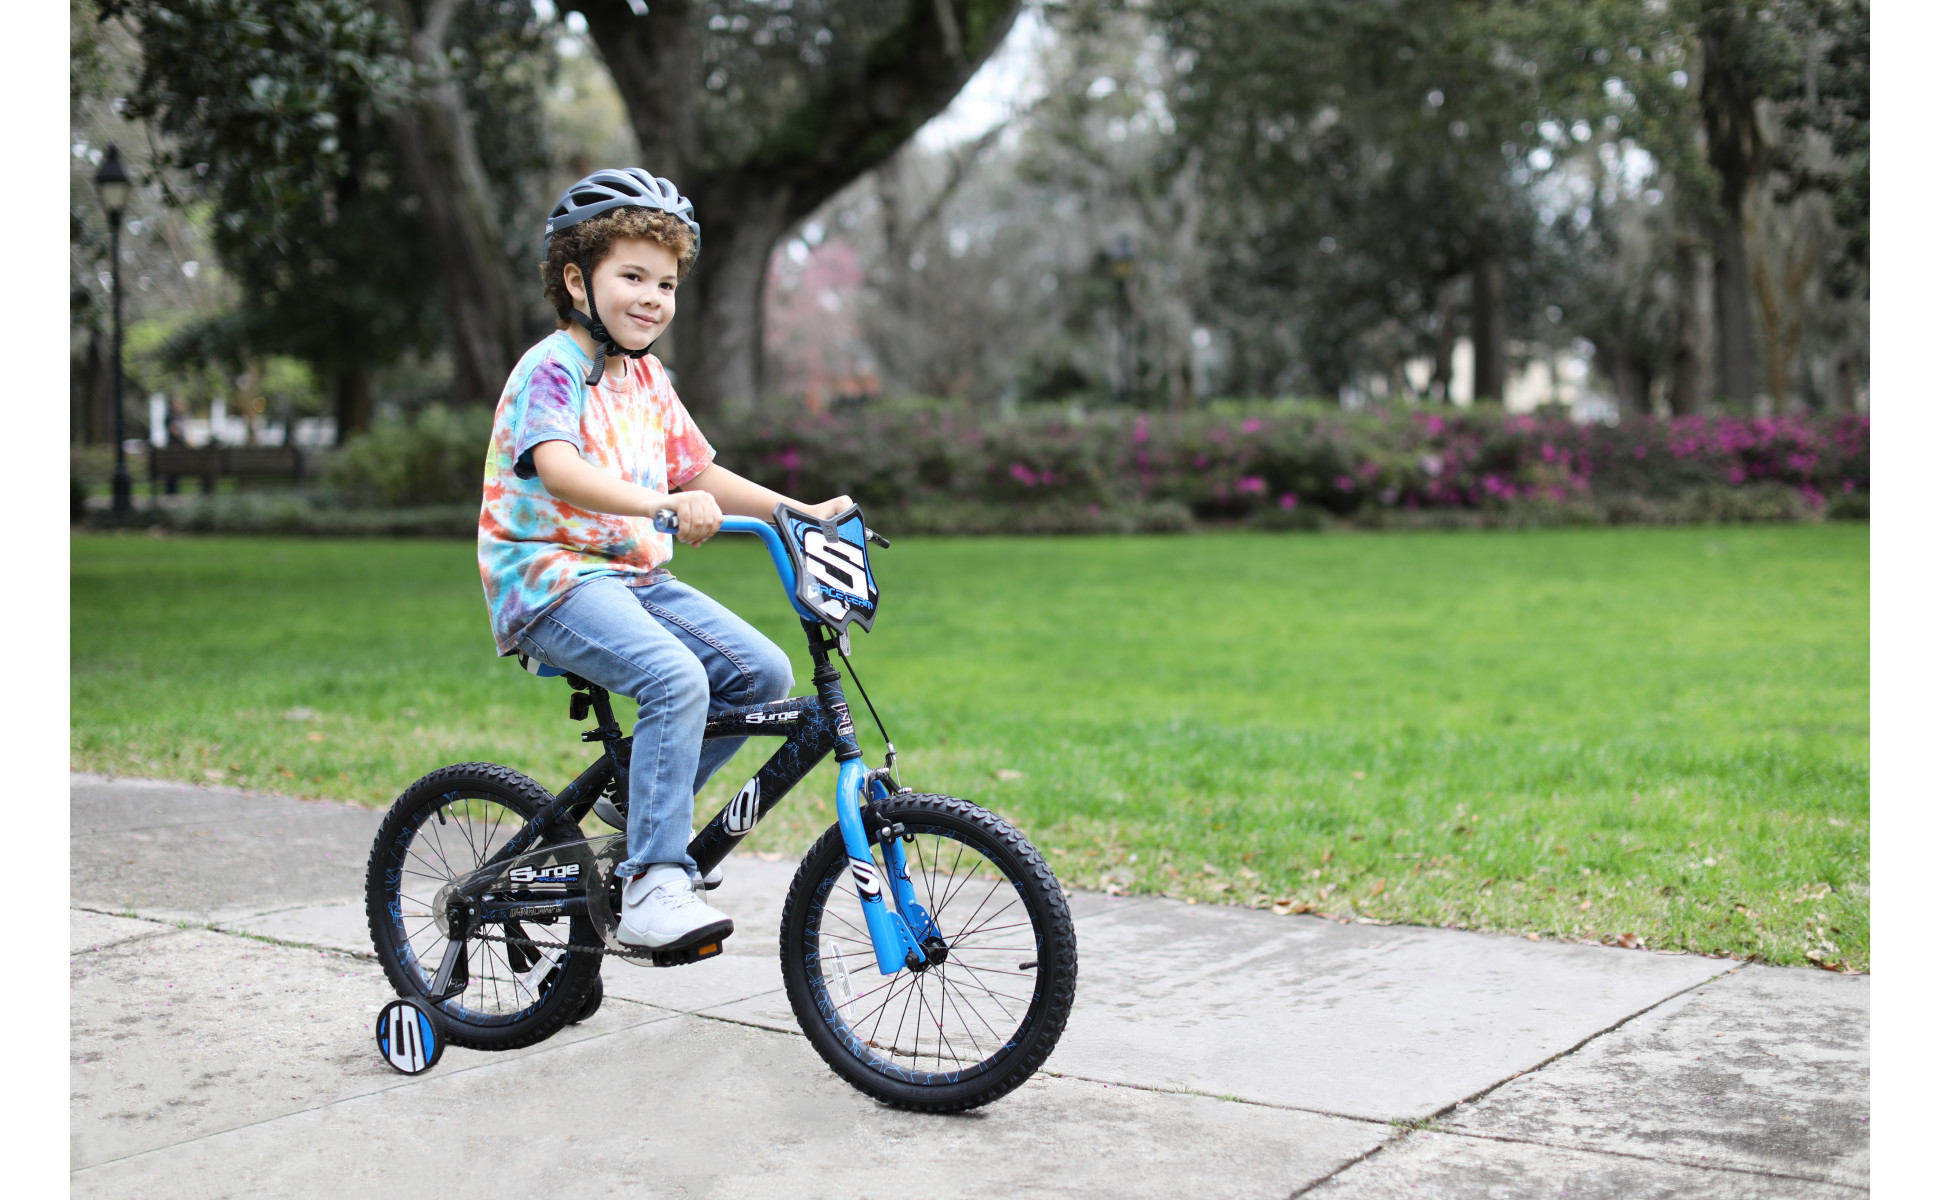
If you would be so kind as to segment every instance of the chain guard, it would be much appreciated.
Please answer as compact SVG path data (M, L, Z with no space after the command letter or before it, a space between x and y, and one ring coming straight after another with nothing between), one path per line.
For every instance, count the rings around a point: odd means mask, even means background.
M575 887L583 889L588 917L599 939L600 945L535 941L472 929L466 940L490 941L536 951L565 951L611 956L641 965L664 966L685 965L721 954L721 942L712 943L712 953L701 954L702 946L666 953L619 942L619 892L615 872L625 855L624 834L547 845L455 881L440 893L440 903L452 891L475 898L514 891L526 893L534 900L568 897Z

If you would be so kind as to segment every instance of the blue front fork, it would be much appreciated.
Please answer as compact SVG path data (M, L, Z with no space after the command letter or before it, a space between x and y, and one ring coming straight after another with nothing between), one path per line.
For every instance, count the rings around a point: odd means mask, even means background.
M837 786L837 812L850 869L881 973L889 976L906 967L927 962L923 941L939 934L929 914L917 903L900 838L887 838L883 844L883 857L888 876L888 890L895 900L894 910L884 902L884 886L861 815L861 789L866 772L861 759L852 759L840 764ZM873 785L878 799L888 796L887 789L879 780Z

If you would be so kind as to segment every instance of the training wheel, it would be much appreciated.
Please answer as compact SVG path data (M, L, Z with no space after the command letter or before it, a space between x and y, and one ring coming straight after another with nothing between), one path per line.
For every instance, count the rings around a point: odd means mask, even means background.
M409 1075L423 1074L437 1064L445 1047L438 1019L431 1008L415 1000L400 998L389 1002L380 1011L375 1028L375 1036L380 1055L386 1063L399 1072Z

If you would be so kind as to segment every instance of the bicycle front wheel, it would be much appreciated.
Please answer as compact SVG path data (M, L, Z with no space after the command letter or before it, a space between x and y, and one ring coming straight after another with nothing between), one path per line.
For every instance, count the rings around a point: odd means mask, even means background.
M1075 994L1077 963L1075 934L1062 889L1030 841L1002 818L964 800L939 795L903 794L876 801L875 809L907 830L903 849L916 900L936 923L931 965L881 976L858 903L839 827L832 827L810 848L791 886L782 919L781 954L784 979L793 1010L811 1044L837 1074L866 1094L896 1107L929 1112L961 1111L991 1102L1019 1086L1043 1064L1063 1031Z

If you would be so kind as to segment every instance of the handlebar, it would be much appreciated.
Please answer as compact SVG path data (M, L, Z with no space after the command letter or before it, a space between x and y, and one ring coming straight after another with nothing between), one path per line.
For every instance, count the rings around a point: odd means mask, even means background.
M725 516L719 532L752 534L760 537L765 544L791 607L803 620L816 621L822 620L801 602L797 595L797 578L793 563L782 540L779 530L769 521L751 517ZM679 524L677 515L671 508L663 508L653 513L653 526L657 531L671 535L678 532ZM888 548L889 541L865 526L865 533L869 540L883 548Z
M726 516L719 532L759 533L758 526L772 530L772 525L757 518ZM652 519L653 527L661 533L673 535L678 534L679 522L677 514L671 508L662 508L655 512ZM889 548L890 542L877 532L865 526L865 536L872 543L883 549Z

